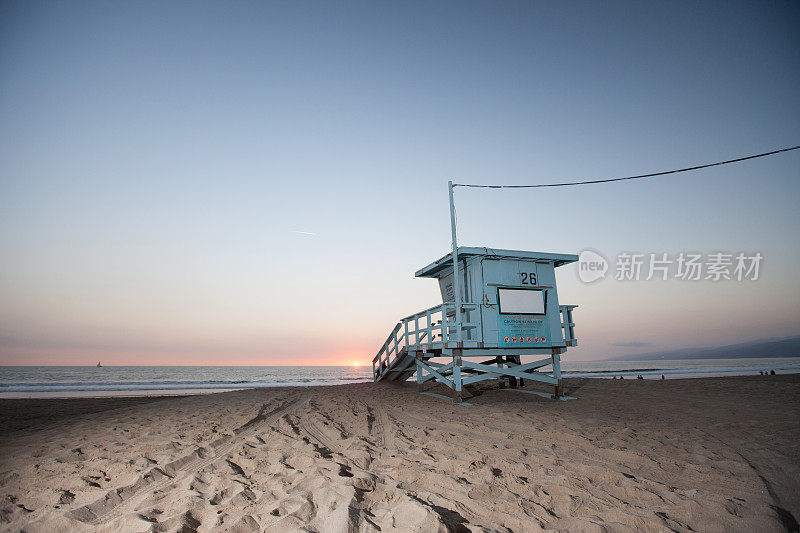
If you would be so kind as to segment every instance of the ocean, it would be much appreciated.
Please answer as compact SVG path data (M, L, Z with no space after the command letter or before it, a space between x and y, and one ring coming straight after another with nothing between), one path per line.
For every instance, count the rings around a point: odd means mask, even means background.
M33 366L21 367L0 366L0 398L95 397L200 394L263 387L334 385L372 381L371 366L352 367L334 366L227 366L209 367L131 366L125 367ZM634 378L639 375L646 379L660 379L663 374L666 379L746 375L758 375L760 371L773 370L777 373L800 373L800 358L761 358L755 359L658 360L654 361L562 361L562 371L564 378L577 377L606 378L617 377Z
M371 367L315 366L117 366L92 367L71 366L0 366L0 398L88 397L119 396L174 395L220 392L249 388L285 386L308 386L331 385L371 381Z

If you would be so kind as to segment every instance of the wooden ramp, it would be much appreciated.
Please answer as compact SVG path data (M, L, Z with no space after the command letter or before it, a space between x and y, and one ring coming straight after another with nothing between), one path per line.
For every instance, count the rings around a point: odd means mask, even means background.
M416 360L416 352L410 352L405 346L393 361L390 366L375 379L375 381L406 381L417 371ZM426 361L434 357L441 356L441 352L437 355L432 352L428 352L424 354L423 360Z
M390 380L406 380L416 372L416 359L419 354L426 361L434 357L441 357L444 351L451 347L472 348L482 348L483 344L480 334L480 318L479 305L472 303L461 304L462 318L459 329L455 320L455 303L447 302L402 319L398 322L373 360L373 376L375 381ZM460 328L460 339L456 334Z

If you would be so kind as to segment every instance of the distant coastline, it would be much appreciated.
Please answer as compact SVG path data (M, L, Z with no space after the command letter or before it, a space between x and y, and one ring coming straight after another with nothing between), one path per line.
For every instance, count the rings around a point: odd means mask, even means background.
M744 343L711 348L690 348L668 351L653 352L624 356L616 356L605 359L607 361L644 361L665 359L667 360L703 359L773 358L800 357L800 335L789 337L757 340Z

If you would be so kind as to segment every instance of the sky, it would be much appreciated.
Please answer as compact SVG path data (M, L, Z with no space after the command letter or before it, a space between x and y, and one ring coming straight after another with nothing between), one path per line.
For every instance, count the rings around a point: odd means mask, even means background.
M30 365L262 365L369 364L398 319L442 302L436 281L412 277L416 270L449 252L450 238L447 183L529 184L632 175L713 162L800 144L800 4L793 2L166 2L2 1L0 13L0 364ZM737 164L635 182L550 189L455 189L459 244L563 253L594 249L613 262L619 253L760 253L764 256L758 281L653 280L580 282L575 264L558 269L559 302L580 305L574 315L579 343L563 359L578 361L697 346L713 346L800 333L800 208L800 150Z

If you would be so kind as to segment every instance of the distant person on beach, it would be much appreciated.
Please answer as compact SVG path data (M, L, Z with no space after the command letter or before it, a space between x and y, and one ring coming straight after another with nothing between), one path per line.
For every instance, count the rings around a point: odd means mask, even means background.
M665 377L662 373L661 378L661 380L665 380Z
M776 372L773 370L771 370L770 373L770 375L776 375Z

